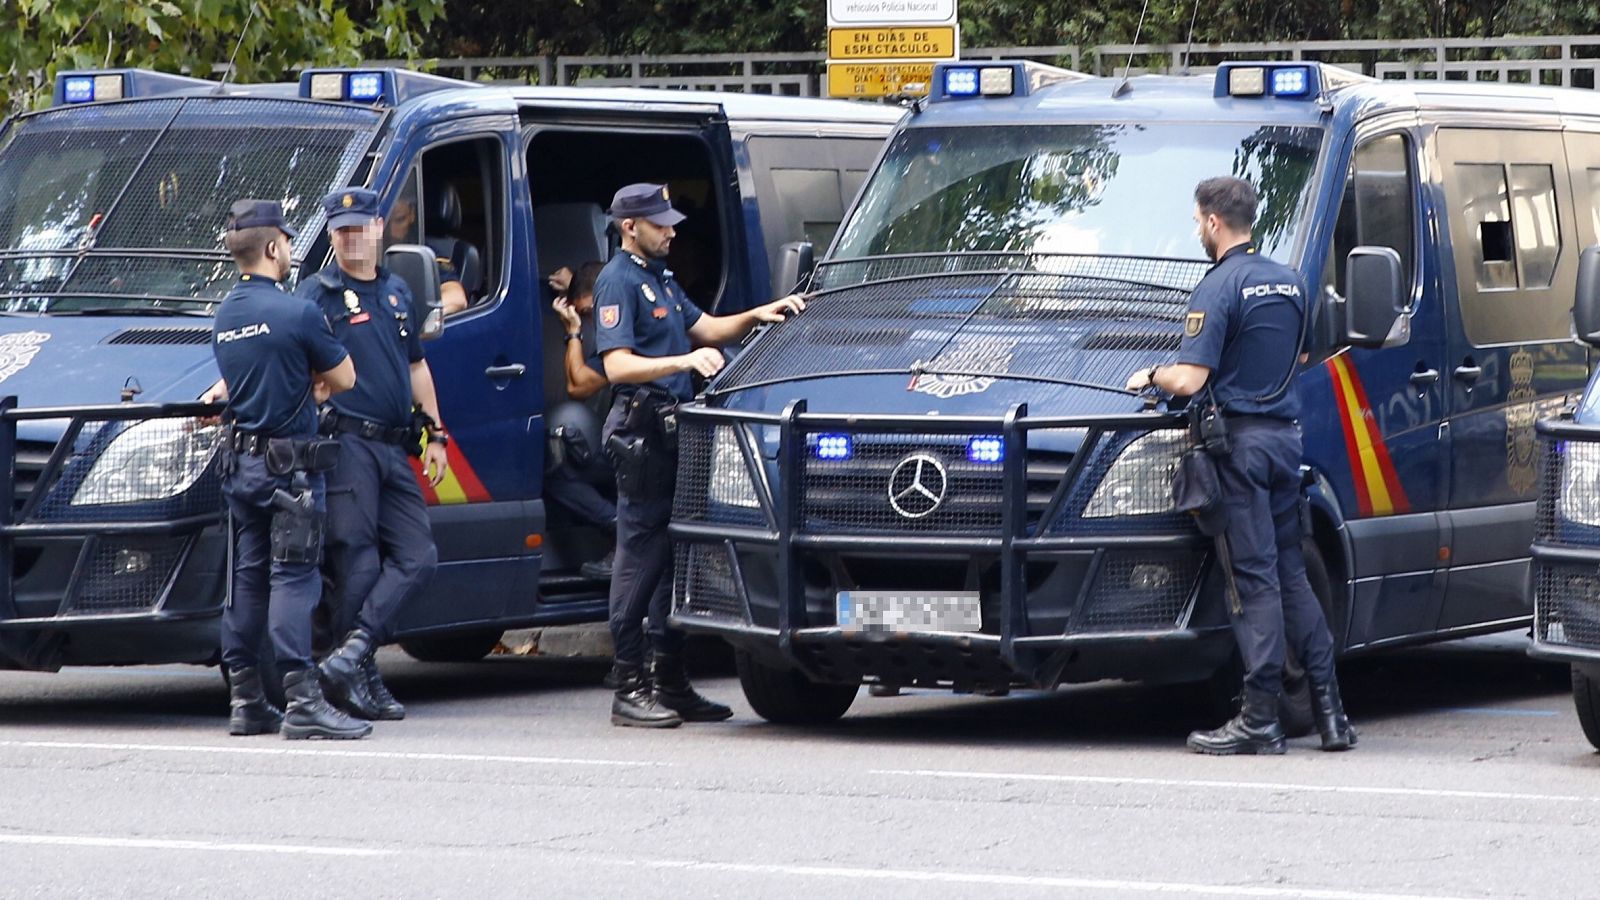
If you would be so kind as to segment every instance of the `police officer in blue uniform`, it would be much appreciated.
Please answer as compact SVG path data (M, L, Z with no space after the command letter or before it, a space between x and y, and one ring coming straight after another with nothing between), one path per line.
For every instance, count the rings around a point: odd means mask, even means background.
M425 503L409 460L426 435L423 470L435 485L445 476L447 434L441 424L434 383L423 353L417 323L410 320L412 296L406 282L380 266L384 228L374 191L351 188L333 192L323 199L335 260L300 285L299 295L320 307L363 376L353 390L332 398L322 416L322 431L341 443L341 464L328 476L328 568L336 595L333 624L341 643L320 665L327 696L346 711L363 719L401 720L406 712L381 679L372 654L389 638L400 610L430 579L438 561Z
M347 717L324 701L312 662L312 616L320 597L320 517L324 508L324 468L331 460L317 452L314 380L331 392L346 391L355 384L355 368L318 308L286 292L281 281L290 274L292 230L278 202L242 199L232 206L224 240L241 272L240 281L218 307L213 328L213 350L222 378L205 399L227 401L223 489L233 522L234 564L231 598L222 621L222 654L232 688L231 734L242 735L282 731L286 738L359 738L369 734L372 726ZM269 633L289 703L286 717L266 701L256 658L264 633Z
M622 238L621 250L603 269L594 288L598 347L615 396L603 430L605 448L617 471L618 496L617 549L610 595L610 626L615 648L613 724L671 728L685 721L716 721L728 718L732 711L697 694L684 669L682 633L668 627L671 593L671 545L668 530L676 472L674 405L693 396L692 375L713 376L725 365L719 346L739 340L760 322L777 322L804 309L804 299L791 295L746 312L721 317L703 313L686 295L665 263L681 214L672 208L667 186L635 183L617 191L609 211ZM641 623L647 616L654 653L650 674L643 670L646 641Z
M598 405L610 387L595 340L594 288L603 264L594 260L580 265L576 272L562 266L547 278L556 295L551 306L564 328L563 367L568 400L547 410L547 431L550 441L543 489L546 500L581 523L614 536L617 515L616 504L599 490L598 484L615 484L615 474L599 448ZM613 574L614 550L601 559L581 564L580 574L595 580L609 580Z
M1250 237L1258 200L1250 183L1229 176L1202 180L1195 192L1195 216L1201 243L1214 264L1192 293L1176 363L1132 374L1126 386L1135 391L1152 385L1170 394L1216 405L1232 451L1217 457L1218 472L1227 515L1224 539L1230 551L1236 598L1227 605L1245 668L1243 703L1239 715L1215 730L1191 733L1188 748L1205 754L1282 754L1286 741L1278 717L1286 644L1292 646L1308 675L1323 750L1345 750L1355 745L1356 735L1344 713L1335 677L1332 639L1322 610L1307 578L1302 548L1299 401L1292 379L1303 349L1309 305L1309 294L1297 272L1259 255Z

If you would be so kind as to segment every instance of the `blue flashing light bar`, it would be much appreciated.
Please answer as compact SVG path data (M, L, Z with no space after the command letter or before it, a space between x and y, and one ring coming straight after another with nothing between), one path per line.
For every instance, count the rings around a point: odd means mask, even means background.
M63 102L70 104L92 102L94 98L94 78L87 76L67 78L63 80Z
M397 105L415 96L437 90L479 87L476 83L402 69L310 69L300 73L299 96L309 99L390 106Z
M53 106L90 104L184 92L207 92L216 89L215 82L178 75L134 69L115 69L111 70L82 70L59 72L56 77L53 90Z
M988 62L963 61L935 63L928 101L935 102L976 98L999 98L1027 96L1034 91L1054 83L1089 79L1093 76L1028 61L1013 62L1003 61Z
M969 461L981 464L997 464L1004 461L1005 451L1005 445L1003 437L996 435L980 435L972 438L968 441L966 454Z
M853 440L849 434L822 434L817 437L816 448L816 455L819 460L828 461L842 461L849 460L853 455Z
M1227 62L1218 67L1216 74L1213 95L1218 98L1273 98L1307 101L1352 85L1377 80L1330 64L1299 62Z
M1308 67L1297 66L1274 69L1272 73L1271 91L1274 96L1293 97L1305 96L1309 90L1311 81Z

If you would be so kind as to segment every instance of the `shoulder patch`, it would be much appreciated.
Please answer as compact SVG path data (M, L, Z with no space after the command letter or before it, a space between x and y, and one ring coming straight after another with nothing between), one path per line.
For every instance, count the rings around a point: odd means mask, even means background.
M616 305L600 306L598 310L600 324L605 328L615 328L620 322L620 307Z
M1184 332L1186 337L1191 338L1197 337L1203 330L1206 313L1202 311L1192 311L1187 314L1184 325Z

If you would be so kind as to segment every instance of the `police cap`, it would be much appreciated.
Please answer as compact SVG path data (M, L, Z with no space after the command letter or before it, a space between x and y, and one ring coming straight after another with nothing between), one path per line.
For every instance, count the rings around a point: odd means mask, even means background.
M275 227L287 234L291 239L297 236L297 231L286 221L281 204L277 201L253 199L241 199L231 205L226 230L235 231L261 227Z
M367 189L351 187L334 191L323 198L322 204L327 220L327 226L330 230L340 228L364 225L379 217L379 198L375 192Z
M644 218L659 226L672 226L684 221L686 217L672 207L667 186L659 184L638 183L623 187L615 194L608 214L617 219L634 218Z

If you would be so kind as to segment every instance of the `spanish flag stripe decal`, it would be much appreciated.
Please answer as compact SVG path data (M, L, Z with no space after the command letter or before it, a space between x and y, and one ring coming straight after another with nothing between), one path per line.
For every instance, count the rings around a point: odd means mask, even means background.
M431 485L423 475L420 460L413 459L412 465L425 500L430 505L447 505L490 501L492 497L478 478L467 459L456 444L452 442L446 448L449 466L445 476L438 486Z
M1409 511L1409 503L1385 443L1378 429L1358 374L1344 357L1337 357L1328 363L1338 404L1360 512L1364 516L1376 515L1380 516Z

